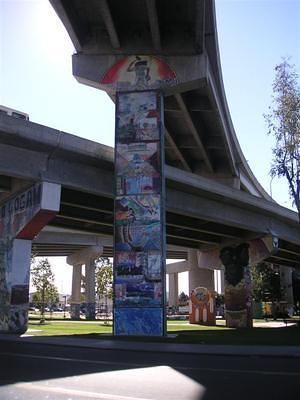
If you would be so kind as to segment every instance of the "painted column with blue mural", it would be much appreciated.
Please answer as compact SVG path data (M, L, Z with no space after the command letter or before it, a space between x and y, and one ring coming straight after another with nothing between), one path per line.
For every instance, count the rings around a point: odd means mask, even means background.
M114 331L116 335L164 335L165 331L164 301L165 283L165 253L164 214L163 133L162 97L159 91L148 91L122 92L117 93L116 116L115 165L116 181L115 218L114 296Z
M163 88L176 83L175 73L160 59L150 56L131 56L119 60L107 72L99 84L107 91L113 92L116 98L115 161L115 198L114 239L114 335L136 335L163 336L166 332L165 303L165 189L164 166Z

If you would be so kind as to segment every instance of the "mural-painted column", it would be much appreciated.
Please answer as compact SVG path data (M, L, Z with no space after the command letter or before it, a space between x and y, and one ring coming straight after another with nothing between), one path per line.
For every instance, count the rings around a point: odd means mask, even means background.
M1 207L0 222L0 333L24 333L27 329L28 310L29 300L29 282L31 250L31 241L40 231L55 215L59 210L61 185L40 182L11 198Z
M150 335L161 336L165 334L165 311L164 302L165 282L164 185L163 166L164 168L163 145L162 96L158 91L148 91L122 92L117 93L116 117L116 158L115 162L116 174L115 231L114 286L115 290L114 317L114 331L116 335Z
M252 304L251 279L249 261L249 245L245 243L235 247L227 247L222 249L220 253L220 258L225 268L225 311L226 327L247 328L252 327Z
M162 89L176 83L175 73L161 60L152 56L136 56L119 59L107 72L100 82L104 90L115 93L116 100L115 161L115 177L116 181L115 194L114 281L114 335L139 335L162 336L166 334L165 302L165 207L164 150L163 98Z

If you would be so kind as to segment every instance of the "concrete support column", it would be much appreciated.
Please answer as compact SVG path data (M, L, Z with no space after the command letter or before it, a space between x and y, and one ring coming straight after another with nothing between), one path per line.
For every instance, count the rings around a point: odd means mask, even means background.
M192 290L198 287L203 287L207 288L210 292L214 292L214 270L208 269L203 269L198 266L197 250L190 249L188 252L188 262L190 270L189 271L189 294L191 294Z
M178 305L178 273L170 273L169 275L168 273L169 279L169 298L168 303L169 307L177 307Z
M80 319L80 315L81 293L81 283L82 269L82 265L80 264L76 264L78 265L73 265L72 285L71 304L71 319L76 319L74 320Z
M95 319L95 266L91 267L92 263L94 266L94 260L101 256L103 252L103 247L100 243L97 245L91 246L78 251L67 257L67 262L69 265L73 265L73 279L72 286L71 309L71 319L78 319L80 316L80 294L82 266L84 264L86 267L86 288L88 295L86 295L87 309L87 319Z
M59 209L60 199L60 185L43 182L40 182L35 184L21 193L20 192L0 206L0 229L1 233L0 238L0 333L24 333L27 329L29 298L29 283L30 269L31 247L32 240L40 231L55 215Z
M95 264L94 260L88 260L90 261L85 264L85 273L86 283L85 292L86 314L86 319L93 320L95 319Z
M294 302L293 299L293 291L292 274L293 270L291 267L281 266L280 267L280 279L282 292L282 296L283 300L287 302L287 308L289 315L293 315Z
M224 294L225 290L225 273L224 269L221 269L220 272L220 293L223 294Z
M23 334L27 329L29 298L29 284L30 268L31 246L31 240L22 240L14 239L8 241L0 240L0 332L9 333L9 332Z

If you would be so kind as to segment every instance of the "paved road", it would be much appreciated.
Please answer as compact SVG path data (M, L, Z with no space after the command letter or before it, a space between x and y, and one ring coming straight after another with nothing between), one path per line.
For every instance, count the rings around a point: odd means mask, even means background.
M91 399L114 400L144 400L148 399L167 400L212 400L255 399L274 400L279 399L300 400L300 359L284 357L264 357L226 356L135 351L91 349L0 341L0 400L82 400Z

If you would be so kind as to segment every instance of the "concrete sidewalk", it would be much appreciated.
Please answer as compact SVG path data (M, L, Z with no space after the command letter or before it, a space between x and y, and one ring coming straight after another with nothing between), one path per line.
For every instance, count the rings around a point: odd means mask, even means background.
M87 348L91 348L105 350L136 351L179 353L211 355L253 356L282 357L295 357L300 358L300 346L262 346L250 345L246 346L236 345L213 345L191 344L165 343L143 342L139 342L105 339L87 339L64 337L49 337L45 336L41 337L12 335L0 334L0 341L15 342L19 343L44 344L59 346L64 346Z

